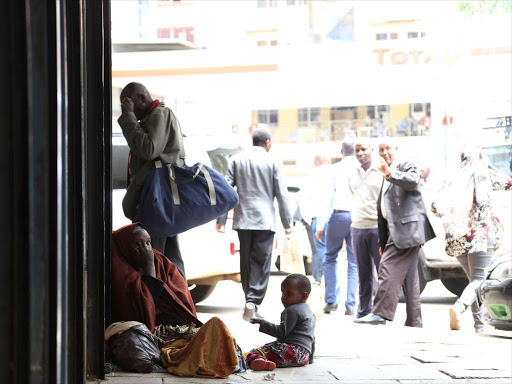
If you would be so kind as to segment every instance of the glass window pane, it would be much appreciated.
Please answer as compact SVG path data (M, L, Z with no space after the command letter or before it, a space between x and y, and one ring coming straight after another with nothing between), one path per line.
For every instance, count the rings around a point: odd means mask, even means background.
M268 111L264 110L262 111L258 111L258 123L264 124L268 124Z
M301 122L307 122L308 118L308 112L307 108L302 108L298 109L298 121Z
M320 121L320 108L311 108L310 113L310 120L311 122L315 122Z
M269 111L269 120L270 124L277 124L278 122L278 111L276 110L273 110Z

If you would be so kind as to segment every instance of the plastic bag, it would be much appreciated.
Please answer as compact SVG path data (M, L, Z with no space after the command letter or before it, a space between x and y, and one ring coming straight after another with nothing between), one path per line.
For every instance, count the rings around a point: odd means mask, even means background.
M304 260L301 254L299 244L297 240L287 235L283 240L282 251L280 257L280 270L284 272L293 273L305 274Z
M143 373L151 373L153 364L161 364L161 355L160 350L153 338L151 333L145 324L139 324L130 328L122 333L111 336L107 342L107 347L110 359L116 364L124 370L129 371Z

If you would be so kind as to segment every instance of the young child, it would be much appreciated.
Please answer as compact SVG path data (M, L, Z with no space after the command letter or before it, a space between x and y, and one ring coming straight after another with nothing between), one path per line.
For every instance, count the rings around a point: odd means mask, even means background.
M281 315L281 323L277 325L258 318L251 318L251 323L260 324L259 331L278 338L277 340L249 352L247 356L247 361L251 369L256 371L267 370L272 370L278 367L301 367L313 362L314 347L315 343L314 331L316 320L315 316L306 302L311 291L311 284L308 278L301 274L289 274L281 284L282 295L281 300L285 308Z

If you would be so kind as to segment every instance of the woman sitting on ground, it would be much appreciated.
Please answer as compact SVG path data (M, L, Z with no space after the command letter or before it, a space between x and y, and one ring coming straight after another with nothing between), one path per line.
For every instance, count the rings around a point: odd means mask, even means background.
M198 320L192 299L189 292L187 284L173 263L159 252L151 247L151 239L144 227L136 223L121 228L113 232L112 245L112 321L136 321L144 323L152 333L157 325L189 325L193 323L198 327L203 324Z

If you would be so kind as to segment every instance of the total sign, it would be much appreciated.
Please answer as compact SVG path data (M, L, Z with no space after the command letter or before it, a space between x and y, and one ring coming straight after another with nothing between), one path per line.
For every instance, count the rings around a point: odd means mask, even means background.
M437 55L432 52L427 52L424 50L419 49L413 50L398 50L386 48L381 49L374 49L373 52L376 56L378 65L393 64L397 65L410 64L427 64L433 62L453 63L457 60L459 55Z

